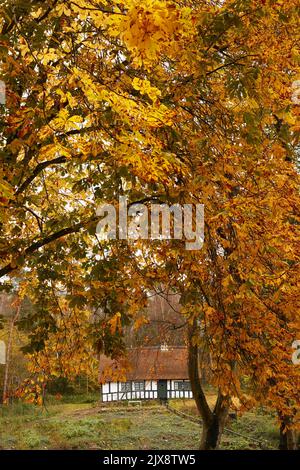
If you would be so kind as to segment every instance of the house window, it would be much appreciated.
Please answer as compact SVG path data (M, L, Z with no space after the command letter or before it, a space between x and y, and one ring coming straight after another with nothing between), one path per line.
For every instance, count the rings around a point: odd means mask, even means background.
M134 382L133 383L133 390L136 391L144 391L145 388L144 381L136 381Z
M121 383L121 392L130 392L131 390L131 382L125 382Z
M189 391L191 390L191 386L190 381L175 381L174 384L174 389L177 391Z

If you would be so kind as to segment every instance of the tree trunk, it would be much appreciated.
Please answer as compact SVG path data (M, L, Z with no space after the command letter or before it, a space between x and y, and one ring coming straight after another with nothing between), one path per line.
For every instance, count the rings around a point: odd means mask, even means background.
M5 371L4 374L3 396L3 404L5 404L8 396L8 390L9 372L11 356L11 352L13 344L13 336L14 328L15 324L18 319L20 313L21 307L21 302L20 302L17 308L17 310L13 318L12 317L10 328L8 342L6 357Z
M283 418L281 418L280 435L279 451L280 450L297 450L298 448L298 442L297 434L294 430L288 429L286 427L286 420Z
M199 370L199 354L198 347L193 340L195 336L196 328L196 321L189 329L188 365L188 368L192 391L198 410L203 422L202 433L200 443L200 450L217 450L219 446L226 421L228 416L230 401L229 397L225 397L219 392L217 400L213 412L210 408L207 401L202 387Z
M217 450L219 446L221 438L222 432L219 421L218 416L214 415L210 423L207 423L203 421L203 425L200 446L200 450Z

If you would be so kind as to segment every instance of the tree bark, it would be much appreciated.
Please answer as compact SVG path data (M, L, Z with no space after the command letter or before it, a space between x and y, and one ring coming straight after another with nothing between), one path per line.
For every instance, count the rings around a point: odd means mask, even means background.
M11 352L13 344L13 336L14 328L15 324L18 319L20 313L21 307L21 302L19 302L16 313L15 314L11 321L10 329L9 334L7 350L6 356L6 360L4 376L3 395L3 404L5 404L8 397L8 388L9 370L10 366Z
M287 428L288 423L289 425L289 420L284 417L280 417L281 421L280 430L280 435L279 450L297 450L298 448L298 437L296 431Z
M188 362L189 376L192 390L196 405L203 422L202 433L200 443L200 450L218 450L225 424L228 416L230 401L229 397L225 397L219 392L217 400L213 411L210 409L202 387L199 371L199 347L193 342L197 328L196 321L194 321L193 325L189 327Z

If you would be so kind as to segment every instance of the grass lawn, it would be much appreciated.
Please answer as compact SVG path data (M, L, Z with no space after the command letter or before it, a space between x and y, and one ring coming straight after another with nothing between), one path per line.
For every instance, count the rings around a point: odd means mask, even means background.
M101 403L61 403L48 405L47 410L37 407L20 403L0 408L0 449L100 449L104 450L129 449L161 450L176 449L196 450L198 446L201 426L177 416L151 401L151 404L143 403L142 408L133 408L126 405L111 406L108 410L101 410ZM265 441L265 447L276 448L278 444L278 432L274 418L265 413L257 411L248 413L227 425L232 431L247 437L224 432L221 449L259 449L259 444L256 440ZM193 400L174 400L169 403L174 408L185 413L197 416Z

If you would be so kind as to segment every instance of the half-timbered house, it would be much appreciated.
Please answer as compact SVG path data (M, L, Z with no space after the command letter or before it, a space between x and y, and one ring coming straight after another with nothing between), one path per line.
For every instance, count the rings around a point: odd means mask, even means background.
M187 349L184 347L168 347L155 347L135 348L128 350L127 361L127 367L122 379L116 379L120 374L120 364L105 356L100 356L100 377L102 397L102 401L106 402L126 400L144 400L159 399L163 401L174 398L192 398L192 393L188 377L187 356Z

